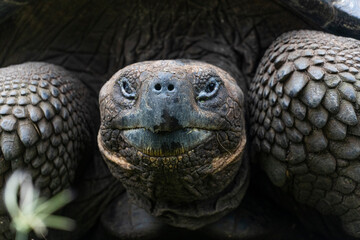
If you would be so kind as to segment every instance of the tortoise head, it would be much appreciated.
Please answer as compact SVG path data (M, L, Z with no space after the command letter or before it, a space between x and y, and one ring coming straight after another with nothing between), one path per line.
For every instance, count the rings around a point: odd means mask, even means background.
M198 214L194 208L195 204L215 203L226 196L235 204L225 203L223 207L205 211L207 215L222 214L238 206L247 185L247 171L238 172L243 165L242 156L245 148L246 138L244 114L244 95L233 78L224 71L212 65L197 61L183 60L167 60L136 63L118 71L101 89L100 98L101 125L98 136L98 141L101 152L113 175L120 179L134 202L156 216L163 216L165 211L175 214L180 211L189 215ZM178 225L173 219L168 222Z

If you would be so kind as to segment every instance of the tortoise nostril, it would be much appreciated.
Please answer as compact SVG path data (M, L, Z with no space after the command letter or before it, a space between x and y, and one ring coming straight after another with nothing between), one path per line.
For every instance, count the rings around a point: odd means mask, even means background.
M162 87L161 88L161 84L157 83L158 84L155 84L154 88L156 89L154 90L160 91Z
M175 90L174 89L174 85L173 84L169 84L168 86L168 90L171 91Z

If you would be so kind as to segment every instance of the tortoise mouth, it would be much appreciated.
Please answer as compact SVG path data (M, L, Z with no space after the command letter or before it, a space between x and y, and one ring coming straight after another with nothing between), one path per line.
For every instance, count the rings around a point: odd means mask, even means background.
M203 129L195 128L186 128L174 131L168 132L159 132L155 133L144 128L138 128L132 129L123 130L121 134L124 140L130 145L134 147L139 151L149 156L156 157L177 156L189 151L196 147L207 140L213 135L213 131Z

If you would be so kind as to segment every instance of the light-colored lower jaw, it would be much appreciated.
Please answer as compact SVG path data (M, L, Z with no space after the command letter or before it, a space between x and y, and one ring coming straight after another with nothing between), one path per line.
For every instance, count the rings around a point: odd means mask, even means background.
M113 162L118 165L118 166L127 170L131 170L135 168L137 168L136 167L128 162L127 162L125 158L117 154L115 154L111 151L108 151L104 145L103 144L103 140L102 142L100 131L99 132L97 137L98 145L99 149L104 158L105 158L108 160Z
M135 129L123 130L121 134L126 142L134 147L141 152L146 154L150 156L158 157L175 156L185 153L199 145L208 139L212 136L212 131L194 128L181 129L173 132L155 133L145 129L141 128L139 129Z
M226 157L222 156L213 159L212 164L212 170L214 173L219 172L229 164L237 158L242 155L246 145L246 133L243 129L242 133L242 137L235 151L233 152L229 152ZM100 130L97 137L99 150L106 159L113 162L122 168L128 170L132 170L138 168L138 167L128 162L125 158L120 155L108 150L104 145L103 140L102 142ZM190 135L189 140L197 136L201 139L192 142L196 146L205 141L212 135L211 131L197 129L190 131L186 134ZM156 157L163 157L168 156L161 152L161 149L156 149L152 148L151 150L145 148L143 151L139 150L138 151L147 155ZM174 154L169 156L179 156L189 150L185 151L185 148L183 148L178 152L174 152ZM128 130L124 131L124 135L128 135L132 133L138 134L137 129L132 130ZM191 145L187 145L188 148ZM154 145L157 146L162 146L160 145ZM166 136L166 141L168 138Z
M243 157L245 151L246 139L246 134L244 130L241 139L235 151L226 153L221 157L213 159L208 168L200 168L206 171L194 171L190 170L188 175L194 173L202 175L196 178L203 179L210 175L216 186L214 189L218 190L220 188L219 192L205 199L200 195L205 193L196 192L194 193L190 191L194 185L184 185L186 197L190 194L194 195L195 200L187 201L181 201L177 198L170 201L163 197L163 193L159 195L153 190L157 190L162 181L149 181L146 179L142 182L129 182L125 179L123 183L133 203L144 209L152 215L158 217L168 224L178 227L192 229L196 229L217 220L237 207L240 203L247 189L249 176L249 171L248 160ZM118 174L118 170L124 171L139 176L144 176L143 172L155 170L154 169L145 167L152 164L146 162L141 166L131 164L123 157L107 149L101 139L100 133L98 139L99 148L109 167L113 174ZM223 182L225 175L229 175L230 171L232 177ZM173 193L169 189L166 180L164 190ZM181 180L178 184L184 184ZM150 158L158 159L155 157L148 157ZM145 189L140 189L142 185ZM169 194L165 196L174 196ZM213 193L212 189L208 190ZM180 179L185 179L185 176ZM172 176L172 174L166 176Z
M212 197L205 199L201 199L189 202L181 202L171 201L155 198L150 199L140 194L132 189L128 189L128 193L133 203L142 208L152 215L159 218L164 222L173 226L195 230L218 220L239 206L246 192L249 182L249 164L248 160L245 156L244 158L246 138L245 136L239 144L237 149L232 155L222 159L214 159L212 165L215 168L206 173L216 178L223 176L235 169L236 169L233 177L230 181L230 183L226 183L222 192Z

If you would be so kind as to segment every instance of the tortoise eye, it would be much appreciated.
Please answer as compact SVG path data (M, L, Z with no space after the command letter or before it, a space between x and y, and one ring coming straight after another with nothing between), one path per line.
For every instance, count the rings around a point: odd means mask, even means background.
M122 78L120 81L121 91L124 97L128 98L129 99L134 99L136 95L136 92L131 85L131 84L127 78Z
M220 85L219 81L215 80L217 79L213 77L211 77L206 84L203 89L198 95L197 99L200 100L206 100L216 95L216 94L218 90Z

